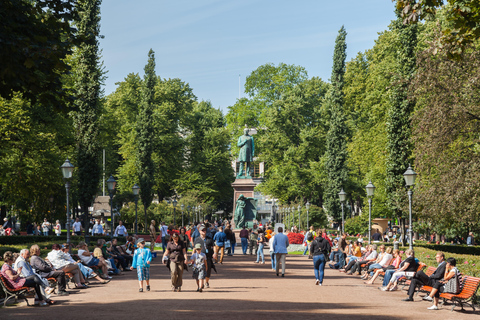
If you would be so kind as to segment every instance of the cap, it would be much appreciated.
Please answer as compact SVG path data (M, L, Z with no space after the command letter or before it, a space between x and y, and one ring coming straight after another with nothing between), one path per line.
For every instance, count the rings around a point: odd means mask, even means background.
M204 225L200 225L198 228L199 231L201 231L205 229L205 226Z
M198 243L195 245L195 249L201 249L201 245L202 244Z
M141 243L146 241L142 238L139 238L136 242L137 246L140 242Z

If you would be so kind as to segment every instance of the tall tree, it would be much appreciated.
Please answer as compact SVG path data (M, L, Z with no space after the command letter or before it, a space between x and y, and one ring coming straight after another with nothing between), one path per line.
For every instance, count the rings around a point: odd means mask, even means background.
M156 77L155 72L155 61L154 52L151 48L148 54L148 61L144 69L145 73L142 91L142 99L137 121L137 166L140 188L140 195L144 205L145 221L145 233L147 226L147 209L150 205L153 199L154 176L155 172L154 163L152 159L154 140L153 111L154 107Z
M411 122L411 113L413 112L415 103L409 97L409 91L408 87L414 74L416 60L415 51L417 44L417 25L404 25L402 22L401 13L397 10L397 19L394 23L394 30L397 32L399 45L396 54L396 70L395 75L392 79L393 83L390 93L390 106L388 110L387 131L387 142L386 189L388 205L398 218L403 217L402 203L405 199L405 193L403 186L405 185L403 175L412 159Z
M346 58L346 37L347 33L343 25L338 33L335 43L331 82L332 86L327 96L328 105L327 107L330 112L330 121L329 128L326 139L325 168L327 175L327 185L325 191L325 204L328 214L337 221L341 216L340 204L338 200L338 192L345 187L348 180L347 154L348 130L344 108L344 94L343 90L344 86L345 62Z
M76 24L79 36L82 40L76 51L76 59L77 63L74 72L74 77L76 93L76 103L77 111L73 114L74 120L77 154L76 162L78 170L77 181L77 196L84 215L84 228L88 231L88 208L92 203L97 190L100 177L100 150L98 142L98 122L100 106L102 71L100 66L99 45L98 40L100 28L100 0L79 0L77 4L78 18Z

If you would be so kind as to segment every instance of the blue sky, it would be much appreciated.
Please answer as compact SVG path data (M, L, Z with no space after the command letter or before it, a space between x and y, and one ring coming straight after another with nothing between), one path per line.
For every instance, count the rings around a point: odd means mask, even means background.
M294 1L272 0L169 0L141 0L133 2L128 0L104 0L101 9L101 34L105 36L100 42L104 64L108 72L104 87L106 96L117 89L115 83L121 81L130 73L138 73L143 77L148 52L151 47L155 51L156 63L156 73L163 78L178 78L190 84L199 100L210 100L215 108L220 108L225 114L239 97L239 77L242 97L244 80L253 70L266 63L284 63L305 66L309 77L317 76L328 82L331 71L334 42L339 30L343 24L347 31L347 60L372 47L379 32L386 30L394 16L394 4L389 0L298 0Z

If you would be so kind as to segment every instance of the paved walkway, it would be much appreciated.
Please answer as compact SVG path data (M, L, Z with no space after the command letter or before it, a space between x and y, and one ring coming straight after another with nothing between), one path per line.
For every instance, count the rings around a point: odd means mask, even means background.
M271 318L290 319L317 319L322 316L328 319L461 319L479 319L480 312L473 313L470 308L467 313L451 312L447 306L438 311L426 310L431 305L417 297L415 302L401 302L406 296L406 292L382 292L375 286L364 285L362 280L342 274L335 270L327 269L323 286L314 286L312 261L303 256L287 255L287 269L285 278L277 277L270 267L269 257L265 265L253 263L253 256L236 255L232 257L226 257L223 265L217 265L218 274L214 274L210 282L212 287L199 294L190 272L186 274L181 293L170 292L170 280L168 270L162 266L160 256L154 260L151 271L151 292L139 293L135 272L126 272L120 276L116 276L108 285L101 285L92 280L91 288L84 290L70 290L70 296L56 298L58 305L46 307L26 307L24 301L15 306L0 309L0 319L157 319L267 319Z

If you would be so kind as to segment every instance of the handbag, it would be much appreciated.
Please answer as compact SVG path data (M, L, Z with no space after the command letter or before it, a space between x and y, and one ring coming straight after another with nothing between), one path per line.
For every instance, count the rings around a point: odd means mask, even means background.
M457 271L455 271L455 275L450 279L448 281L445 285L444 288L444 292L446 293L450 293L455 294L459 293L460 289L460 282L459 277Z

